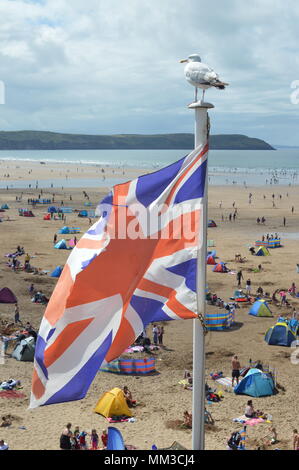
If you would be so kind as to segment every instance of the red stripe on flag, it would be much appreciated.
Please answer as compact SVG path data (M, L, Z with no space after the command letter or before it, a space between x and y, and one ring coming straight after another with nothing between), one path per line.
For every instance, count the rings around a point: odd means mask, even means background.
M200 159L201 157L205 155L208 150L208 144L206 144L202 151L199 154L195 159L191 165L186 168L186 169L175 184L171 190L165 202L166 205L169 205L173 195L177 189L179 185L188 173Z
M66 264L64 268L52 295L49 303L46 309L44 316L51 325L54 325L63 315L68 297L72 289L73 285L73 281L71 275L69 266Z
M45 388L38 376L38 375L35 368L33 372L32 383L32 392L34 395L36 399L37 399L41 398L45 391Z
M129 346L135 342L136 336L135 332L128 321L124 316L113 342L109 350L105 359L108 363L115 359L119 357L125 350Z
M176 299L174 295L166 302L167 307L171 310L182 319L190 319L198 317L195 313L187 308Z
M90 319L83 320L69 324L64 329L51 346L45 350L44 357L44 363L47 368L57 360L69 347L82 332L93 320L93 318L88 318Z

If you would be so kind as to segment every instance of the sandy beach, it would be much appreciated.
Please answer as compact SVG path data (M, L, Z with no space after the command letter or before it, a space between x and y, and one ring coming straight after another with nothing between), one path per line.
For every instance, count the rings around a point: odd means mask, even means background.
M28 410L31 385L32 363L20 362L8 357L0 366L0 380L12 378L21 380L25 398L9 399L0 397L0 416L10 414L14 418L12 426L0 429L0 437L8 443L11 449L58 449L61 431L68 421L89 432L94 428L101 432L108 424L104 417L94 413L93 409L102 393L112 388L127 385L139 404L134 410L135 422L115 424L121 431L126 443L141 449L150 449L154 443L159 448L168 447L176 440L189 450L191 446L191 430L178 429L177 421L182 419L184 410L191 411L192 393L178 383L183 377L185 369L192 370L192 321L176 321L165 324L164 349L154 352L158 374L150 377L119 376L112 374L98 373L84 400ZM297 271L299 230L299 192L296 186L268 186L267 187L209 186L209 218L215 220L217 227L208 229L208 238L214 242L218 260L226 262L229 268L235 272L241 267L243 274L242 288L247 278L251 279L253 293L260 286L272 295L275 289L288 289L293 281L299 286ZM28 288L31 283L49 297L57 281L48 275L57 265L64 265L69 254L67 250L53 249L53 237L63 225L80 227L82 236L89 226L88 219L78 218L77 213L66 214L66 224L57 220L42 220L48 205L32 208L35 217L27 218L18 216L18 208L28 206L27 199L37 197L41 190L35 188L0 190L0 204L8 203L10 209L3 213L3 221L0 226L1 260L1 287L9 287L18 298L21 319L24 324L29 320L37 330L46 307L31 302ZM209 386L220 389L210 378L210 372L223 371L225 376L230 376L232 354L238 354L242 366L248 365L249 359L262 361L275 369L278 383L282 387L277 395L253 399L255 407L271 415L278 433L279 449L292 449L292 430L299 427L298 384L299 365L290 363L291 348L268 346L264 339L265 331L275 323L275 319L293 310L271 305L274 318L258 318L248 315L249 306L236 309L236 327L224 332L208 332L206 339L206 375ZM223 401L206 406L215 420L215 425L206 428L206 449L225 449L227 439L232 431L242 428L233 419L243 414L248 397L224 391ZM8 185L10 179L38 180L61 177L62 187L64 178L92 177L96 174L102 179L101 169L84 165L55 165L26 162L7 162L1 164L1 179L6 173L11 175L5 179ZM61 189L43 190L42 198L54 198L54 203L78 209L84 209L83 190L87 190L93 209L105 194L103 188ZM215 273L207 266L209 289L227 302L237 287L236 275ZM34 275L20 271L15 273L7 265L6 253L13 253L18 245L24 246L25 252L30 254L32 266L48 271L47 275ZM265 233L280 233L283 247L271 250L271 256L261 258L250 255L248 248ZM261 438L269 432L270 424L262 424L248 428L247 447L254 449L261 443ZM136 169L117 170L105 169L105 175L110 178L121 176L131 179L139 173ZM14 305L0 304L0 321L14 321ZM234 261L236 252L246 257L247 261L240 265ZM299 310L299 300L288 296L291 306ZM237 208L236 221L229 221L229 216ZM257 224L257 217L265 217L266 225ZM258 273L251 271L261 263L263 270ZM220 308L208 306L207 312L217 312ZM15 201L22 193L22 202ZM252 201L249 205L249 193L252 193ZM152 338L151 325L147 330ZM59 240L66 236L57 235ZM67 241L73 236L66 235ZM275 204L273 208L273 192Z

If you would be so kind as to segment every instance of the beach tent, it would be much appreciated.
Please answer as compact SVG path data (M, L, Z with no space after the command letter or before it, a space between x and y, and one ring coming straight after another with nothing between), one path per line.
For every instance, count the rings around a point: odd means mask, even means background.
M17 303L17 299L13 292L8 288L6 287L0 290L0 303Z
M60 277L62 270L63 269L59 266L57 266L50 275L52 277L56 277L56 278Z
M108 363L102 368L101 367L99 371L119 374L134 375L146 375L155 372L155 358L132 359L119 358L115 360Z
M1 209L5 209L3 210L8 209L9 209L9 206L6 204L2 204L1 207Z
M87 210L82 210L78 213L78 217L87 217L88 215L88 214Z
M70 231L69 227L65 226L61 229L60 229L58 233L61 234L69 234L70 232Z
M248 395L254 397L270 396L274 394L275 388L274 382L270 374L267 374L260 370L261 369L251 368L247 373L243 379L235 386L234 391L237 394L241 394Z
M35 341L33 337L29 337L23 339L17 343L13 352L12 353L12 357L20 361L32 362L34 361L35 345Z
M241 290L235 290L234 295L231 299L236 301L234 302L241 302L239 303L246 302L250 302L250 300L246 294Z
M217 227L217 223L216 225L215 221L211 220L208 220L208 227Z
M230 311L228 312L220 313L216 313L206 314L205 321L206 319L206 326L209 331L221 331L230 328L231 326L234 322L234 311Z
M105 417L120 416L124 415L130 417L132 416L132 413L128 407L123 391L119 388L116 387L109 391L104 393L99 400L96 405L94 412L102 415Z
M88 207L92 206L92 203L90 202L86 202L85 201L84 206L90 206Z
M291 329L287 323L288 322L278 321L274 326L268 329L265 336L265 341L270 345L283 346L287 346L287 347L291 346L292 342L296 340L296 333Z
M213 272L226 273L228 271L224 263L223 262L219 262L221 263L216 264L214 268L213 267Z
M210 265L215 265L216 263L214 256L210 255L208 255L207 258L207 264Z
M43 216L43 220L51 220L51 216L50 213L48 213Z
M271 311L266 301L262 299L259 299L255 301L248 313L251 315L261 317L271 317L273 316Z
M26 217L34 217L34 215L31 210L27 210L29 211L23 211L23 216Z
M48 208L48 213L57 213L58 211L58 210L55 206L51 206L49 207Z
M256 256L266 256L270 255L269 251L268 250L265 246L260 246L256 253Z
M63 240L65 239L61 240L54 245L54 248L59 249L67 249L67 245L65 240Z
M110 426L108 428L108 435L107 450L125 450L125 446L123 438L121 433L117 428Z

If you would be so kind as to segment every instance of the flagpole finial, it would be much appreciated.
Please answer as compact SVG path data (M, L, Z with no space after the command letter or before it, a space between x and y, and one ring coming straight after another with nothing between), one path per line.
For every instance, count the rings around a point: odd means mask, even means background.
M194 102L188 105L189 110L190 109L198 109L196 108L210 109L214 108L214 105L210 103L206 102Z

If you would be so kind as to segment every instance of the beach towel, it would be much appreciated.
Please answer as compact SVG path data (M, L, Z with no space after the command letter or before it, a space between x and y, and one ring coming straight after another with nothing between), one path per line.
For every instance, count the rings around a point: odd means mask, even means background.
M221 378L214 380L218 383L225 387L232 388L232 378L230 377L221 377Z
M25 398L26 396L26 395L20 392L18 392L14 390L3 390L1 391L0 392L0 398Z
M265 420L261 418L249 418L244 415L241 415L241 416L232 420L233 422L237 422L243 424L245 423L247 425L253 426L260 423L264 422Z
M121 417L108 417L106 418L109 423L127 422L129 422L130 418L128 417L125 418Z
M182 385L187 386L186 389L191 390L192 390L192 385L188 384L190 383L185 379L181 380L178 382L181 386Z

